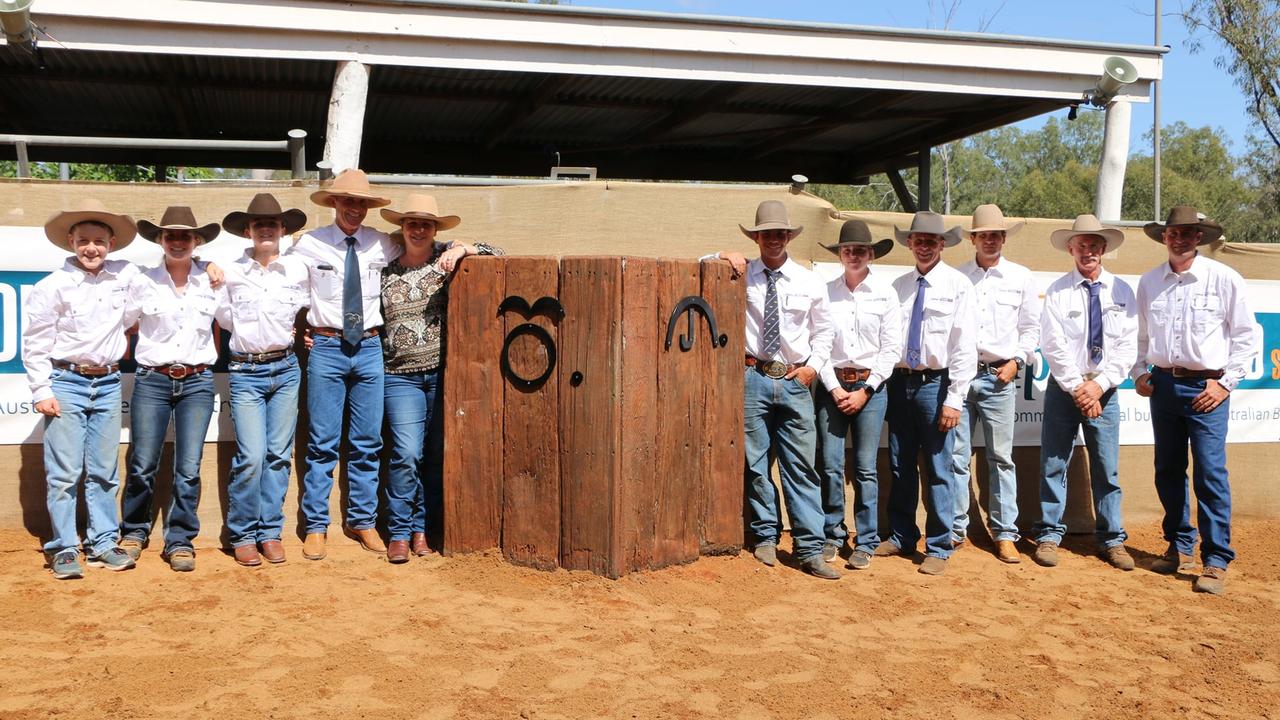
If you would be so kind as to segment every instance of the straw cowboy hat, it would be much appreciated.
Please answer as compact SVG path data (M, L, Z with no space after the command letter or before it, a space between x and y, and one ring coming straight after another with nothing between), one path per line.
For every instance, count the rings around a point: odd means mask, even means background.
M964 231L971 234L980 232L1003 231L1008 236L1015 234L1024 227L1026 221L1019 221L1008 226L1000 208L993 204L985 204L977 207L974 211L971 223L972 227L965 228Z
M390 204L390 199L373 194L366 174L358 169L352 168L343 171L335 178L329 187L312 193L310 198L313 203L328 207L334 207L333 197L341 196L367 200L369 208L386 206Z
M238 211L232 212L225 216L221 225L227 232L240 237L246 237L252 220L275 218L280 220L284 227L284 234L288 235L295 232L305 225L307 217L304 211L294 208L284 211L277 200L271 193L259 193L254 196L245 212Z
M1197 245L1204 245L1212 242L1222 236L1223 228L1219 224L1200 215L1194 207L1185 205L1171 207L1165 223L1154 222L1144 225L1143 229L1146 235L1154 240L1163 244L1163 232L1167 227L1186 226L1193 226L1199 229L1203 234Z
M184 206L169 206L165 211L158 224L145 220L138 220L138 234L151 242L159 242L159 238L163 230L186 230L193 231L202 238L204 242L210 242L220 234L221 229L218 223L198 224L190 207Z
M936 235L943 239L944 247L950 247L961 243L960 226L955 226L949 229L945 229L945 220L942 215L929 211L919 211L913 216L910 228L904 231L895 226L894 230L896 239L903 245L908 245L908 238L913 233L918 233Z
M403 210L399 211L388 209L379 210L382 218L398 226L402 225L404 220L412 218L434 221L437 231L449 230L460 224L460 217L453 215L440 215L436 198L430 195L420 194L411 194L405 204Z
M789 230L793 232L793 237L799 235L803 230L803 226L790 224L787 208L782 202L774 200L767 200L760 203L756 211L755 224L752 228L739 225L742 232L749 237L752 233L767 230Z
M831 245L823 245L823 247L838 256L842 246L864 246L872 248L875 260L889 253L893 246L893 240L887 238L874 242L870 230L864 221L852 219L845 222L841 228L838 243Z
M1102 237L1106 242L1106 252L1110 252L1119 248L1124 241L1124 236L1121 230L1113 228L1105 228L1093 214L1082 214L1077 216L1070 229L1061 229L1053 231L1050 236L1050 243L1058 250L1067 251L1067 245L1071 237L1082 234L1090 234Z
M45 235L50 242L62 249L74 252L69 242L69 233L71 228L78 223L89 221L100 222L110 227L115 238L114 250L119 250L131 243L137 233L137 228L132 218L127 215L109 213L101 202L95 199L87 198L82 200L72 209L55 213L44 225Z

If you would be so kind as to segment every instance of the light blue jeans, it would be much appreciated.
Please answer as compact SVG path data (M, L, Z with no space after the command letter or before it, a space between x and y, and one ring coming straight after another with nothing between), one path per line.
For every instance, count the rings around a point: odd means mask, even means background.
M1062 389L1051 375L1045 392L1041 442L1041 520L1034 526L1033 535L1037 542L1051 542L1060 544L1068 529L1062 521L1066 505L1067 471L1078 430L1082 427L1089 459L1089 468L1096 519L1095 533L1098 544L1105 548L1123 544L1127 537L1121 519L1121 489L1118 482L1119 430L1119 398L1114 388L1101 395L1102 413L1098 418L1085 418L1075 405L1072 396Z
M888 506L888 514L892 532L891 541L900 548L914 549L922 534L916 522L916 510L920 494L920 481L917 456L923 454L926 486L925 505L926 512L925 551L928 556L947 559L953 551L951 528L954 510L952 464L954 431L941 432L938 427L948 383L948 372L932 376L895 374L889 382L889 450L893 479Z
M1001 383L990 372L980 372L971 384L955 435L953 453L955 516L952 531L955 538L961 541L967 537L970 501L970 470L972 454L972 437L977 428L973 425L976 418L982 429L987 454L990 504L988 511L988 527L994 540L1016 541L1020 538L1016 524L1018 513L1016 468L1012 457L1016 401L1016 382Z
M435 427L433 417L442 376L439 370L421 373L387 374L385 378L385 414L389 432L390 450L387 489L389 536L391 540L408 540L413 532L426 532L426 513L425 504L427 481L432 475L427 456L427 429Z
M815 468L815 445L814 402L810 390L797 380L771 379L751 368L746 368L744 381L745 491L748 513L748 530L755 544L776 544L781 534L779 497L769 472L770 458L776 456L783 495L786 502L796 559L802 561L821 554L823 542L823 517L819 476Z
M818 436L820 448L818 469L822 482L825 543L843 546L849 534L845 521L845 486L846 468L845 437L852 431L853 469L848 474L853 478L855 490L854 517L856 535L854 549L872 553L879 544L877 454L888 402L888 395L883 385L855 416L846 415L838 409L829 391L823 389L818 392L817 413ZM864 383L843 384L844 390L863 392Z
M97 555L115 546L118 538L118 456L121 420L121 376L119 372L96 378L85 377L68 370L54 369L51 374L52 389L60 407L61 417L44 417L44 462L47 481L47 504L53 533L43 549L52 556L63 550L80 548L77 524L78 483L83 475L88 519L85 541L86 551Z
M363 339L359 347L346 346L339 338L316 335L307 366L307 401L310 423L302 503L306 533L325 533L330 522L329 502L342 432L344 410L349 411L347 468L349 486L346 522L353 529L372 529L376 521L384 396L384 367L381 340L376 336Z
M227 527L231 543L234 547L281 539L284 525L283 505L288 486L298 410L300 375L297 356L291 354L279 360L262 364L233 362L229 364L231 412L236 434L237 450L232 462L228 491Z
M198 504L201 490L200 467L204 443L213 408L214 397L213 374L209 369L177 381L147 368L138 367L130 405L131 437L127 458L128 475L124 493L121 532L123 536L145 542L151 533L154 483L169 422L173 418L175 435L173 481L166 517L164 552L169 553L180 548L191 549L199 530Z

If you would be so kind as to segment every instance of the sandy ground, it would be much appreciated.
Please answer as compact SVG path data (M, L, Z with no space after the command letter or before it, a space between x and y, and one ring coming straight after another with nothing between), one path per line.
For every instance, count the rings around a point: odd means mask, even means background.
M1072 539L1057 569L1002 565L981 545L958 551L943 578L922 577L907 558L877 558L870 569L833 582L814 580L789 567L766 569L745 554L612 581L581 573L532 571L508 565L495 555L424 559L393 567L342 539L333 539L328 560L308 563L293 543L288 564L244 570L221 552L201 551L195 574L175 575L148 549L138 569L120 574L91 569L81 581L54 581L25 537L0 534L0 626L0 718L113 718L234 716L244 718L824 718L1080 718L1085 717L1280 718L1280 522L1251 522L1236 525L1237 560L1223 598L1192 594L1190 577L1164 578L1144 569L1164 546L1155 527L1138 528L1129 544L1141 567L1130 574L1111 569L1089 553L1088 538Z

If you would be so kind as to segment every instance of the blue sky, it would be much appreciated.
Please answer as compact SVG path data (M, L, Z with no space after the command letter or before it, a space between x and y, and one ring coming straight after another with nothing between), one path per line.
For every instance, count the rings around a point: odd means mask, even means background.
M1003 34L1133 44L1154 44L1154 0L1073 0L1069 2L1035 0L963 0L950 28L961 31L978 31L985 22L987 32ZM1244 98L1230 77L1213 64L1220 48L1212 37L1203 37L1205 48L1194 54L1186 47L1187 30L1177 14L1182 0L1163 1L1162 43L1172 48L1165 58L1161 111L1163 126L1180 120L1194 127L1205 126L1220 127L1231 141L1233 153L1243 153L1248 126ZM931 20L928 0L573 0L573 6L738 16L895 27L942 27L941 8ZM1153 115L1151 103L1140 103L1133 106L1131 152L1151 152L1142 137L1151 127ZM1043 120L1024 122L1025 127L1037 127ZM935 5L949 4L940 0Z

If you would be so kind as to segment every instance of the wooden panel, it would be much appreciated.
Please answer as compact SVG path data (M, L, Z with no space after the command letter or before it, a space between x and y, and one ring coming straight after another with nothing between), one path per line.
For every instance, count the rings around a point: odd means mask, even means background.
M557 427L548 418L556 418L559 398L558 373L561 366L558 362L549 378L537 388L527 389L505 378L505 419L503 424L502 547L505 556L510 562L549 570L557 567L559 551L560 482ZM550 349L534 335L521 334L512 341L508 355L513 372L522 378L535 379L545 373L556 347L558 319L544 312L527 316L515 309L504 313L505 331L508 336L522 324L531 323L546 330L552 341ZM506 297L521 296L531 307L542 297L558 298L559 267L556 259L548 257L513 257L506 260Z
M503 384L498 362L504 337L503 323L497 319L497 308L503 296L505 258L471 257L462 262L450 286L446 348L445 393L447 400L445 413L444 502L444 547L446 555L496 548L500 543L503 458L502 454Z
M700 504L700 541L702 554L733 554L741 549L743 542L743 494L744 438L743 419L745 316L745 278L732 279L729 264L722 262L704 262L702 266L702 294L712 308L719 332L727 337L727 345L712 350L709 343L702 346L706 376L701 388L706 412L703 436L705 445L701 457L702 462L703 494Z
M624 258L622 313L622 411L621 444L622 465L621 500L625 568L627 572L654 568L654 543L658 495L656 485L656 430L658 426L656 366L663 330L655 321L659 311L656 304L657 261L649 258Z
M561 525L561 566L569 569L586 570L616 579L623 572L619 486L621 468L620 443L622 258L566 257L561 262L560 296L567 315L560 328L560 348L563 365L560 373Z
M699 553L698 530L702 489L700 458L703 447L704 417L702 388L704 371L699 350L710 342L706 324L700 314L694 312L691 339L687 312L675 318L671 345L659 351L657 363L657 390L656 481L658 496L655 530L654 566L660 567L695 560ZM699 263L695 261L664 260L659 262L657 278L657 310L655 320L665 340L671 315L683 298L699 295L701 288ZM694 340L689 351L682 350L681 337Z

